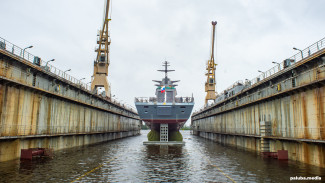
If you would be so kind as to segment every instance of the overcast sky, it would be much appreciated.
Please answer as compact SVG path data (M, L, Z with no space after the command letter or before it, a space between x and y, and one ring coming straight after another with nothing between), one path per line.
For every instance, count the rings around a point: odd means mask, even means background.
M194 95L196 103L194 110L203 107L205 94L204 89L206 61L210 58L211 21L217 21L216 53L215 58L218 64L216 71L217 91L220 92L238 80L251 79L259 74L257 70L265 71L274 66L271 61L280 62L296 53L291 47L296 47L302 49L325 37L324 9L325 1L317 0L206 0L112 0L112 20L110 24L111 37L110 62L108 79L112 87L112 95L128 104L134 106L134 97L145 97L154 96L155 88L152 79L163 79L163 73L155 71L162 68L162 63L166 58L171 64L171 69L177 70L169 75L172 80L181 80L178 87L178 96L189 96ZM44 60L57 59L51 64L63 70L73 69L68 73L77 78L85 77L88 83L93 73L93 62L96 55L95 51L97 30L102 26L104 5L104 0L0 0L0 37L5 39L23 48L30 45L35 46L28 51Z

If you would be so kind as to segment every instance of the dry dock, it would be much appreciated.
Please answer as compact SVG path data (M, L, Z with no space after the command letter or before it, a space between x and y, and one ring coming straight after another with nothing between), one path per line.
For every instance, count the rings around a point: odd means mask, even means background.
M40 58L33 55L0 37L0 162L14 159L20 157L21 149L36 148L44 148L57 150L90 144L130 136L138 135L140 131L141 122L136 112L105 96L98 95L90 90L90 86L41 60Z
M223 100L216 101L214 105L206 107L197 112L192 115L192 125L194 134L206 138L222 143L245 148L254 151L268 153L276 152L279 150L287 150L289 159L322 167L325 167L325 77L325 38L292 56L279 64L250 81L236 83L230 87L226 96ZM236 93L235 88L240 85L245 86L244 89Z
M319 181L309 181L317 183L325 179L325 169L294 161L276 161L272 159L263 159L255 153L248 153L244 151L219 144L190 134L189 130L181 131L184 138L185 146L146 146L141 143L147 140L148 130L143 132L139 136L111 141L89 146L79 147L72 148L55 152L55 158L51 159L36 159L32 161L12 161L0 162L0 182L108 182L187 182L193 183L212 182L225 182L229 183L236 182L240 183L245 182L274 182L279 183L286 182L290 182L292 177L301 176L314 178Z

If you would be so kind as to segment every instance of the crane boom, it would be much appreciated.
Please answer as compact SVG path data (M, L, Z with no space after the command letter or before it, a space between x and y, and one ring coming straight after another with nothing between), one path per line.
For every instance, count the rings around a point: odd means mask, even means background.
M208 60L206 69L207 71L206 76L207 74L207 80L205 84L205 92L207 92L207 94L205 99L205 103L207 106L208 101L211 100L215 100L216 98L216 93L215 88L216 84L215 79L215 72L216 66L214 58L214 51L215 33L215 27L217 23L216 21L212 21L212 35L211 42L212 40L211 49L211 55L210 60Z
M94 51L98 53L94 62L94 69L93 78L91 84L91 90L97 92L97 88L100 87L104 87L105 89L105 95L109 97L111 97L111 91L110 86L107 79L108 73L108 67L110 63L109 56L109 47L111 42L109 33L108 28L109 20L110 22L109 16L110 0L106 0L106 8L104 14L104 19L103 23L102 30L99 31L97 37L98 35L97 41L98 47Z

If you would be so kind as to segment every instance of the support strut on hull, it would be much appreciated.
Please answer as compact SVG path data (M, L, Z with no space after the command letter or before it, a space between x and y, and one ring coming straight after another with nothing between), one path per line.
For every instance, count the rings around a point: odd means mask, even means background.
M165 142L168 141L168 124L160 124L160 140L161 142Z

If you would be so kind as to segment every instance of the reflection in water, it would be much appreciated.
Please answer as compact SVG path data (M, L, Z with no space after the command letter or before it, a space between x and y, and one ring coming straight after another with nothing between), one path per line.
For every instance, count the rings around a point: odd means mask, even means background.
M290 182L290 177L297 176L323 176L322 179L325 180L325 170L317 167L292 161L280 161L273 159L264 159L255 153L250 152L222 145L205 139L190 135L188 131L182 131L185 143L185 146L146 146L142 144L146 139L147 130L140 136L118 140L100 144L69 149L67 150L55 152L53 159L35 159L32 161L22 161L18 160L0 163L0 182L69 182L80 178L80 182L192 182L232 182L226 175L238 182Z
M183 146L179 145L167 146L169 145L148 145L144 147L146 147L147 157L148 158L153 158L151 157L160 158L164 158L169 155L170 156L174 156L172 157L178 158L182 156L182 150Z
M19 163L19 174L25 174L27 175L31 173L41 165L44 165L49 164L52 158L47 157L41 158L36 158L32 160L20 160Z
M187 168L187 162L182 152L183 146L178 146L156 145L148 145L145 147L146 151L146 156L143 157L142 163L143 169L146 174L144 181L156 181L160 182L162 181L167 182L184 181L186 177L185 175Z

